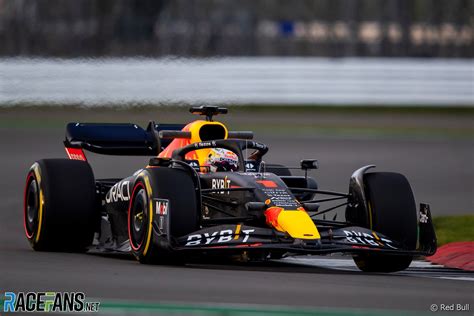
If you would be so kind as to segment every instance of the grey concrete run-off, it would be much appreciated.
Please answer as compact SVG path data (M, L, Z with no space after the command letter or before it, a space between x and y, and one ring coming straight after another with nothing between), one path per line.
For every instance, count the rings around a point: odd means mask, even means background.
M293 266L277 263L257 265L220 265L198 264L177 267L141 265L128 257L112 257L82 254L45 253L35 252L30 248L24 235L22 223L22 198L24 182L27 170L34 161L41 158L66 157L62 144L64 129L9 128L4 126L0 128L0 165L2 177L0 184L1 199L0 210L0 271L0 286L3 291L83 291L89 297L102 299L137 300L160 302L191 303L256 304L347 308L377 308L395 310L415 310L428 312L431 304L471 303L473 307L472 282L416 277L331 270L326 268ZM315 175L322 188L346 191L350 173L360 166L371 163L378 164L378 170L399 171L405 174L411 182L418 202L431 202L434 215L472 213L473 197L473 144L471 140L427 139L357 137L352 139L337 137L297 136L277 136L267 134L257 138L269 145L271 150L266 161L296 165L301 158L319 158L321 168ZM125 176L148 163L146 157L133 158L89 155L97 177Z

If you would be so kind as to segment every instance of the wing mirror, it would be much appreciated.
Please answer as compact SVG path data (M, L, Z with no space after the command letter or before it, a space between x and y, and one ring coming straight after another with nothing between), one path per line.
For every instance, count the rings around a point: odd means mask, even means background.
M264 211L267 209L267 205L265 203L261 202L247 202L245 205L247 210L250 211Z
M307 212L317 212L319 210L320 204L318 203L312 202L308 202L306 203L302 203L303 207L305 208Z
M306 170L315 169L319 169L318 160L314 159L304 159L300 161L301 169Z

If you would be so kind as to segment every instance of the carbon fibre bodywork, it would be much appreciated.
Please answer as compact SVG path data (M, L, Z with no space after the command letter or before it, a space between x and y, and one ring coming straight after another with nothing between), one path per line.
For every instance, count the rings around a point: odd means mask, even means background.
M150 123L146 131L135 124L97 124L69 123L65 143L70 158L86 160L82 149L104 154L143 155L154 155L148 166L123 179L110 179L96 180L97 201L101 216L101 224L97 223L97 232L93 247L102 251L130 251L131 237L131 209L136 187L140 181L146 181L149 203L149 227L147 243L151 240L157 247L176 253L211 254L235 254L252 253L257 258L279 257L291 254L363 253L384 253L392 255L432 255L436 250L436 238L428 205L421 204L418 223L418 239L416 249L370 228L369 220L371 212L364 186L365 172L374 165L360 168L352 174L348 193L319 190L316 180L306 175L309 169L317 168L317 160L303 160L301 166L306 176L277 175L279 169L267 170L267 165L262 158L268 150L267 145L250 140L254 135L250 132L230 132L223 123L212 121L212 114L225 113L221 107L202 107L194 110L207 117L207 121L198 120L187 125ZM192 196L181 196L182 199L192 198L196 203L190 214L198 220L193 230L178 234L170 229L178 224L174 221L186 221L186 218L172 218L176 207L170 199L154 196L152 192L157 181L161 181L160 186L169 185L161 179L155 179L156 168L166 168L183 171L193 182ZM210 172L203 164L208 149L221 148L232 151L237 155L239 167L237 172ZM329 212L339 207L346 207L346 221L315 219L315 216ZM320 203L343 200L341 204L320 211ZM179 194L179 183L174 191ZM246 156L243 151L252 151ZM143 216L139 213L132 216Z
M160 201L155 200L152 206L155 216L153 220L153 234L162 247L176 252L191 253L197 256L207 254L235 255L243 252L256 255L252 258L271 258L276 256L302 254L355 253L370 252L405 255L430 255L436 251L436 239L431 220L429 206L422 204L420 209L419 232L419 241L417 249L408 249L397 241L378 232L346 222L313 220L321 238L295 239L287 233L279 231L268 222L268 215L264 212L272 207L279 207L295 212L307 212L301 206L305 204L296 196L309 185L313 185L306 199L311 199L318 195L314 186L315 180L309 177L281 176L266 172L234 172L200 173L194 169L181 163L175 165L170 161L168 165L159 168L182 168L199 179L196 190L201 202L200 211L200 229L183 236L174 236L169 232L170 222L169 212L173 212L173 205L166 205L167 211L160 210ZM101 188L104 203L100 238L95 246L110 251L129 251L127 224L127 212L129 211L131 192L139 171L132 176L118 181L113 185L98 180L97 185ZM358 204L352 195L347 195L350 204ZM294 184L299 182L300 187L288 187L286 182ZM252 207L249 203L260 202L265 206L259 205Z

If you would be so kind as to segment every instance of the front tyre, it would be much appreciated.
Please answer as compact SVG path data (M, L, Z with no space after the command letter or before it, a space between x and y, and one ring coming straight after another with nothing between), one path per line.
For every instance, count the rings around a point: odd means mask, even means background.
M95 182L92 170L88 163L81 161L62 159L46 159L35 162L28 172L26 182L24 194L24 211L23 222L26 236L33 249L39 251L65 251L78 252L85 251L92 242L96 220L95 187Z
M151 263L155 254L153 247L153 230L152 226L154 213L153 211L151 187L148 185L149 189L147 192L145 180L149 183L149 178L138 178L132 191L132 196L128 212L128 230L131 249L135 257L142 263Z
M183 260L173 252L172 245L169 244L169 240L186 235L199 229L199 223L198 200L196 194L195 184L190 175L185 170L163 167L145 169L138 175L133 189L128 212L128 231L131 249L133 254L141 263L164 264L175 264ZM168 218L169 227L159 228L160 217L165 213Z
M366 227L381 233L403 245L404 249L411 250L415 250L417 241L417 217L415 200L408 180L402 175L397 173L381 172L367 173L364 178L365 191L369 210L369 218L362 221L370 224ZM354 260L359 269L366 272L393 272L403 270L408 268L413 258L412 256L406 256L379 254L358 254L354 256ZM360 225L363 226L361 221Z

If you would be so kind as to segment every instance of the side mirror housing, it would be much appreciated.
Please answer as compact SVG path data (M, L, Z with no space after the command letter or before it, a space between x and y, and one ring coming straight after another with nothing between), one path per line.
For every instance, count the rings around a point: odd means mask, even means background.
M302 203L304 208L309 212L318 212L320 205L319 203L314 203L316 202L311 203L307 202L308 203Z
M318 160L314 159L304 159L300 161L301 169L306 170L314 169L318 169L319 167Z
M248 211L264 211L266 210L268 206L265 203L261 202L247 202L245 205Z

